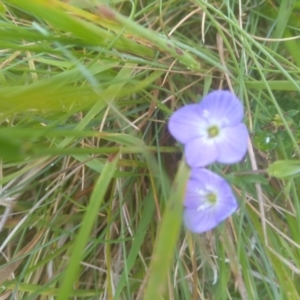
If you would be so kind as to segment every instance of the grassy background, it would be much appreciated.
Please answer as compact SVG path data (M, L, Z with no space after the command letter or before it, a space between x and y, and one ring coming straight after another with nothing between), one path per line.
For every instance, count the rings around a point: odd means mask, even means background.
M0 231L1 266L0 271L1 299L234 299L300 299L299 275L300 271L300 185L299 179L279 180L261 175L241 173L254 169L264 169L278 159L299 158L300 61L299 50L300 1L292 0L272 1L194 1L174 0L165 1L137 0L128 1L74 0L8 0L0 2L0 99L1 212ZM187 103L196 102L209 91L220 88L233 90L244 103L247 125L251 134L248 158L241 164L229 167L213 166L213 170L226 177L232 185L240 204L238 212L212 232L202 235L192 235L181 225L182 201L189 170L181 161L182 149L169 135L166 124L171 112Z

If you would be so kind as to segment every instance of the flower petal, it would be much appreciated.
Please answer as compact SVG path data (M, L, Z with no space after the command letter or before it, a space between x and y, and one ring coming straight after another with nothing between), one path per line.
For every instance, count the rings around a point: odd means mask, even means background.
M223 179L220 183L218 187L219 191L223 192L219 192L218 199L218 204L216 207L215 215L217 220L223 220L225 219L233 213L238 208L238 204L236 199L229 184L228 185L227 181L222 178Z
M198 187L199 185L202 187L213 186L217 188L218 188L219 184L226 183L226 181L221 177L215 173L211 171L204 168L192 168L190 174L190 178L197 182L198 182ZM223 188L222 186L221 189Z
M211 141L206 137L200 137L189 141L186 145L184 151L187 164L191 167L204 167L216 161L218 157L218 149L215 144L215 143Z
M177 140L183 144L201 135L201 131L207 127L207 123L205 119L203 119L199 113L199 104L189 104L179 109L172 114L168 123L168 128L172 136Z
M227 218L231 215L237 210L238 206L238 204L236 200L232 195L229 199L229 196L224 203L220 203L217 210L215 212L215 219L220 221L221 222Z
M221 132L220 136L216 141L216 146L218 150L218 155L217 160L219 163L230 164L239 162L243 159L246 154L247 150L247 143L249 137L247 127L242 123L237 126L233 127L223 128Z
M211 207L203 211L198 212L194 209L186 208L184 211L184 216L183 218L185 226L191 231L197 233L202 233L210 230L218 226L222 222L235 212L238 207L237 202L235 202L234 205L222 205L218 206L218 209Z
M210 230L216 227L220 222L215 218L215 214L213 210L212 209L205 211L198 212L193 209L186 208L184 211L184 215L183 218L185 226L191 231L197 233L202 233Z
M210 124L216 123L221 125L223 127L231 126L239 124L242 120L244 115L243 106L241 102L235 95L228 91L224 91L218 90L220 91L214 91L205 96L200 103L200 112L201 116L206 116L206 119L209 120Z
M204 189L204 187L201 182L196 178L190 178L188 182L187 183L186 193L185 195L184 206L188 208L195 209L197 209L205 200L205 198L200 195L199 196L199 191L203 189ZM191 174L193 171L192 169Z

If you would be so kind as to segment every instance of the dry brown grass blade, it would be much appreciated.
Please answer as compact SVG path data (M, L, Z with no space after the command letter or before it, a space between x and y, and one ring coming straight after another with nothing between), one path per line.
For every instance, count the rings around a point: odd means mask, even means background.
M11 276L11 275L17 268L22 262L25 257L24 254L25 254L32 250L42 236L44 232L45 231L41 231L23 248L16 254L14 258L11 259L13 262L0 269L0 285ZM23 257L19 259L18 260L19 257Z
M9 299L7 298L11 295L12 291L8 290L10 291L7 291L0 295L0 300L4 300Z

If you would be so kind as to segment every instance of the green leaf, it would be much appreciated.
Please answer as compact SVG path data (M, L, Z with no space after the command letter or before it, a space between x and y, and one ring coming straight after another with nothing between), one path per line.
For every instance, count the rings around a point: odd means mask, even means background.
M300 175L300 160L279 160L274 162L268 167L267 171L269 175L278 178L282 179L287 178L291 178Z

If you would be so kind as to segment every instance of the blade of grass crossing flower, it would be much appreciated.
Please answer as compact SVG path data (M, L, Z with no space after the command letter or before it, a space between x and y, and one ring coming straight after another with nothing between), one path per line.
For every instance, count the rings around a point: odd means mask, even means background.
M97 217L99 209L104 197L111 180L115 172L116 167L118 160L118 155L112 155L108 160L105 166L104 165L103 171L96 183L87 208L83 218L82 224L79 231L78 235L76 237L72 253L70 257L69 264L66 270L61 283L61 289L59 295L57 299L62 300L69 299L72 292L72 287L77 280L79 274L81 257L85 247L89 239L90 232Z
M149 278L143 300L161 299L163 294L170 269L173 260L174 252L179 234L181 225L182 217L183 200L185 193L186 183L189 176L189 170L184 161L182 161L179 168L170 194L168 203L165 211L158 231L151 262Z

